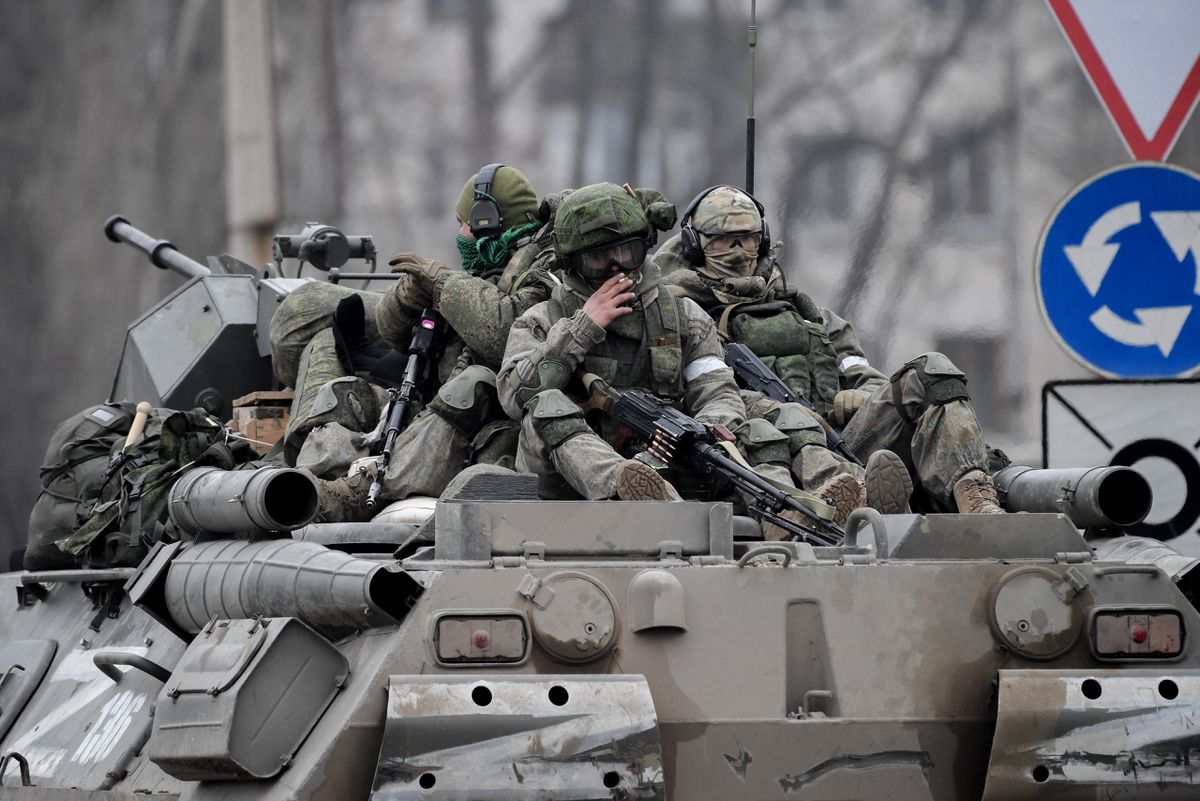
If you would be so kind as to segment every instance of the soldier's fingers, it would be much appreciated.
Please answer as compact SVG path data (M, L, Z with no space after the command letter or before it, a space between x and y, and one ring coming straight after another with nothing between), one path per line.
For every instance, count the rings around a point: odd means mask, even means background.
M633 312L635 310L633 308L626 306L617 306L612 309L612 314L614 318L628 314Z
M616 304L621 305L627 304L636 298L636 294L631 292L627 292L616 296L612 299Z
M393 257L387 264L394 266L400 264L408 264L413 262L419 258L418 254L411 252L404 252Z
M617 273L604 282L598 291L608 294L614 294L622 290L627 279L623 274Z

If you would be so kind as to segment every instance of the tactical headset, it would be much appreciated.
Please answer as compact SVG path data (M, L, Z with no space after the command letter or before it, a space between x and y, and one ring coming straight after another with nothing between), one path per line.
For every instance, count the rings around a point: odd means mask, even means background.
M494 163L485 166L478 172L473 187L474 199L470 209L467 222L472 235L478 238L497 235L503 232L503 218L496 200L491 194L492 184L498 170L506 165Z
M691 202L684 212L680 221L682 246L682 254L689 263L698 266L704 265L705 259L700 235L691 224L693 216L700 202L711 192L726 185L714 185L700 192ZM771 239L763 205L750 194L736 187L729 187L740 191L752 200L759 213L761 221L761 241L756 255L760 258L765 256L770 252Z

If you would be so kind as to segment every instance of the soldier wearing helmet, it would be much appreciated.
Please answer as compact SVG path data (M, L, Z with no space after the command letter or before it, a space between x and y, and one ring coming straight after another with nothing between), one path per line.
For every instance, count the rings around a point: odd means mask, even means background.
M630 454L630 444L619 442L618 427L603 418L593 430L579 405L564 392L578 370L595 373L616 389L637 387L672 400L701 421L737 428L746 415L730 369L724 364L712 320L693 302L660 289L657 269L645 259L656 229L665 230L674 223L674 208L654 193L644 193L641 199L632 191L607 182L578 189L563 200L554 217L554 257L566 270L548 300L535 306L519 318L511 331L498 381L501 403L513 418L523 420L516 468L543 476L543 493L551 497L622 498L627 500L680 499L676 489L662 477L647 454Z
M967 512L1001 512L989 474L987 448L966 391L966 377L941 353L925 353L888 377L870 365L850 323L798 291L787 287L774 253L762 205L738 187L720 186L702 191L683 214L680 234L664 245L655 259L673 290L699 303L716 320L721 338L745 343L795 391L809 398L817 415L843 427L843 438L860 458L868 458L867 489L872 489L872 467L877 468L879 495L908 500L910 471L936 506ZM841 475L862 479L863 471L826 448L821 421L794 404L781 405L760 397L746 399L751 413L765 415L788 435L793 449L793 470L807 488ZM889 450L898 454L909 470L900 470Z

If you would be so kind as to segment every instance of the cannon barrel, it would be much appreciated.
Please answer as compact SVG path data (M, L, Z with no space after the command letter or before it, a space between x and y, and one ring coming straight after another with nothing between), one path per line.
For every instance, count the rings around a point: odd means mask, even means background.
M999 493L1002 506L1008 511L1063 513L1079 528L1122 528L1135 525L1145 519L1151 508L1153 498L1152 491L1144 476L1135 469L1123 466L1063 469L1037 469L1023 465L1012 465L997 472L993 477Z
M105 234L112 242L124 242L145 252L153 264L161 269L171 269L187 278L191 278L210 275L211 271L205 266L180 252L172 243L166 240L156 239L130 224L126 219L118 215L114 215L107 220L104 227Z
M360 628L391 625L403 619L412 598L420 592L420 586L405 571L389 569L386 563L357 558L318 544L287 539L255 541L223 540L192 544L177 555L168 567L163 591L168 614L181 629L196 634L212 619L246 619L256 617L295 617L313 626Z
M318 511L319 502L317 484L308 472L290 468L263 468L252 470L228 471L213 467L202 467L189 470L172 486L169 498L169 518L181 529L194 535L209 533L232 535L294 530L310 523Z

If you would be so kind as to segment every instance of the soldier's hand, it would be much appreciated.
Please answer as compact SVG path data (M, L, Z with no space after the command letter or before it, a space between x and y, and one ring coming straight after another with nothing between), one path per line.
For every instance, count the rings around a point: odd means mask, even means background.
M633 281L623 274L618 273L610 278L588 298L583 307L583 311L598 326L605 329L614 319L634 311L628 304L636 298L636 293L629 291L633 286Z
M859 408L871 397L872 392L861 389L848 389L837 392L833 402L833 415L834 421L839 427L845 425Z
M451 271L449 267L438 261L426 258L415 253L402 253L392 258L388 263L392 266L392 272L402 272L412 276L427 291L432 293L438 280L443 274Z

